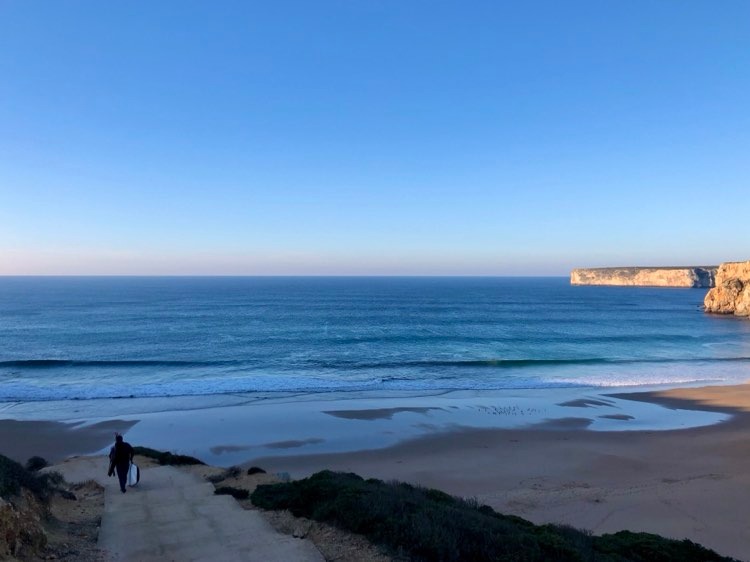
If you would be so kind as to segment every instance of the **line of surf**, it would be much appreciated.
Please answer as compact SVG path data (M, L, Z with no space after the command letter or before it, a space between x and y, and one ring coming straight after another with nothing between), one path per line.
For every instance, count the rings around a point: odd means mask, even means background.
M477 368L500 369L520 369L534 367L576 366L599 365L647 364L733 362L750 362L750 357L703 357L671 358L608 358L595 357L591 358L509 359L469 359L447 360L427 360L380 362L344 362L310 361L306 365L326 369L375 370L379 369L410 368Z
M494 359L418 360L363 362L340 360L311 360L291 362L287 367L301 369L311 368L337 370L370 370L404 368L472 368L517 369L535 367L636 364L693 363L728 362L750 362L750 357L734 357L615 358L592 357L588 358L566 358L508 359L502 358ZM21 360L0 361L0 368L30 369L83 368L150 368L243 367L264 367L259 359L220 360L214 361L164 360L86 360L64 359L29 359Z
M634 386L672 384L677 385L702 383L707 384L717 384L725 381L721 379L688 376L671 378L654 377L608 381L566 380L545 381L526 379L498 381L433 381L401 379L361 381L347 383L318 380L232 381L211 381L206 384L187 384L179 383L112 387L82 384L71 386L41 388L28 385L14 385L0 389L0 403L19 402L42 402L66 400L80 401L110 399L168 398L194 396L237 395L260 393L349 393L379 391L423 391L427 392L444 391L534 390L561 388L618 388Z
M183 367L206 366L230 366L250 362L246 360L240 361L233 360L219 361L162 360L89 360L67 359L26 359L19 360L0 361L0 367L14 368L49 369L68 367Z

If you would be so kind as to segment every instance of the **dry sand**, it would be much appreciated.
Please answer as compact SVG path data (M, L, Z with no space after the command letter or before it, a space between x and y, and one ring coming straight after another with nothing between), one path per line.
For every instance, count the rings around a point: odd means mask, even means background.
M587 417L578 417L528 429L498 430L464 429L414 440L384 449L347 453L254 459L252 463L274 472L288 472L296 478L324 469L351 471L367 477L403 480L444 490L455 495L474 497L503 512L516 514L538 523L549 522L564 523L602 533L626 529L652 532L679 539L687 538L734 557L750 561L750 384L618 395L622 398L655 402L674 409L711 409L735 414L729 422L707 427L668 431L587 432ZM587 412L584 406L575 416L585 416Z
M42 558L71 562L106 562L108 557L97 546L98 533L104 506L104 488L92 480L72 485L69 490L73 492L75 498L66 498L56 495L52 498L50 506L51 517L43 521L49 542Z

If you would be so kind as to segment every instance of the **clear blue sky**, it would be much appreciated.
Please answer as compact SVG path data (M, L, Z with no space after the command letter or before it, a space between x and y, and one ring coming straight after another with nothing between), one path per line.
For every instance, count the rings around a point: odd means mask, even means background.
M479 1L344 0L248 2L133 2L0 0L0 273L249 274L435 274L564 275L574 266L712 263L750 258L750 2L745 0Z

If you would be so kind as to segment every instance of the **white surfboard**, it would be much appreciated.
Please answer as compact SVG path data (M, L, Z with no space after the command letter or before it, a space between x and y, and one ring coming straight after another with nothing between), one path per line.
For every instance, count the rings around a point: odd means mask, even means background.
M140 469L135 463L131 463L128 471L127 480L128 485L132 487L137 485L140 479Z

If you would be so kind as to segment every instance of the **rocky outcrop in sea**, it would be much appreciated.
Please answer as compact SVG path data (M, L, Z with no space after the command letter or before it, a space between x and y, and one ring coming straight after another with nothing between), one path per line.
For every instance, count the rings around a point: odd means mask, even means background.
M704 308L707 313L732 314L739 316L750 316L750 261L743 262L731 262L722 264L717 271L715 286L707 294L704 300Z

